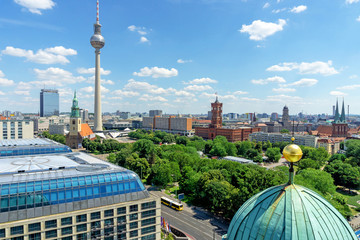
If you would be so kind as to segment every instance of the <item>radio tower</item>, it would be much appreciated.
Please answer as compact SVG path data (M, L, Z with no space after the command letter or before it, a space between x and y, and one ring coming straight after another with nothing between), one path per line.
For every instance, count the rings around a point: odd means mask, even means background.
M105 43L104 37L101 34L101 26L99 22L99 0L97 0L97 13L96 22L94 25L94 33L91 38L90 41L91 45L95 48L95 92L94 113L94 131L98 132L103 130L102 125L101 99L100 68L100 49L104 47Z

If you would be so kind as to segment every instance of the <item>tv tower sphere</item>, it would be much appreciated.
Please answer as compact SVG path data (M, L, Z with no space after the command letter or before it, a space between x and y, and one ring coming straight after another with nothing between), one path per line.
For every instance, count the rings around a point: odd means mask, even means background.
M90 40L91 45L96 49L100 49L104 47L105 43L105 39L104 38L101 34L101 31L100 34L96 33L96 29L98 26L96 25L99 25L99 30L101 26L100 24L94 24L95 29L95 33L92 36Z

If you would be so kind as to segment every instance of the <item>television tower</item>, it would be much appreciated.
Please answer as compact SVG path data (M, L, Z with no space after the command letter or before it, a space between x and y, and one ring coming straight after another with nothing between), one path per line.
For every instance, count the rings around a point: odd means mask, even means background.
M101 34L101 26L99 22L99 0L97 0L97 13L96 22L94 25L94 33L91 38L90 41L91 45L95 48L95 92L94 113L94 131L103 131L102 124L101 100L101 90L100 69L100 49L104 47L105 43L104 37Z

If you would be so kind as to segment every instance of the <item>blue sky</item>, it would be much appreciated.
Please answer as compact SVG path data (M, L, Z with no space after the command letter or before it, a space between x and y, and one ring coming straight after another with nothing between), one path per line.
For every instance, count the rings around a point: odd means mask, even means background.
M292 115L302 111L306 113L331 113L332 106L338 97L350 105L350 113L360 114L360 0L318 0L314 1L276 0L263 1L254 0L100 0L100 21L106 44L101 53L102 79L102 109L109 112L120 111L142 112L158 108L168 113L207 113L216 93L224 104L224 112L253 112L264 113L279 112L286 103ZM0 17L0 110L39 112L39 92L42 87L60 89L60 111L70 111L73 90L77 89L80 107L93 111L94 65L95 60L94 51L89 42L96 17L96 0L1 0Z

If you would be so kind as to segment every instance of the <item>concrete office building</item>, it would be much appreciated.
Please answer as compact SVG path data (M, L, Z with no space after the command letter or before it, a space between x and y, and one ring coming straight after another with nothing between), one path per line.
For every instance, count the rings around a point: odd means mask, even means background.
M162 114L162 110L150 110L149 113L149 117L151 117L160 116L161 118Z
M1 191L0 202L1 209L0 218L0 239L33 240L48 239L77 240L98 239L108 240L113 239L132 239L155 240L160 239L160 218L161 212L160 199L150 196L139 178L134 172L98 159L84 153L75 153L71 152L35 155L33 150L38 146L16 146L12 148L20 151L25 147L30 148L32 155L12 156L0 157L0 187ZM61 147L55 146L54 151Z
M1 140L6 139L29 139L34 137L34 122L30 120L0 120L0 138Z
M70 121L70 120L69 116L59 116L61 117L55 116L51 116L53 117L37 117L32 119L32 120L34 123L34 132L35 134L39 134L45 131L49 131L49 126L52 125L58 125L60 124L69 125Z
M40 117L44 117L56 115L57 116L59 116L59 95L58 90L50 89L41 89L40 96Z
M254 141L252 140L264 142L270 141L271 143L280 142L291 142L292 135L288 134L274 133L257 132L249 135L249 141ZM312 147L318 147L318 137L311 135L300 135L294 134L295 140L294 144Z
M186 135L187 136L192 136L194 132L192 129L192 119L190 118L178 117L173 116L167 117L160 117L156 116L154 117L144 117L143 119L143 123L142 128L146 129L147 130L154 130L152 131L158 130L163 131L174 134Z

